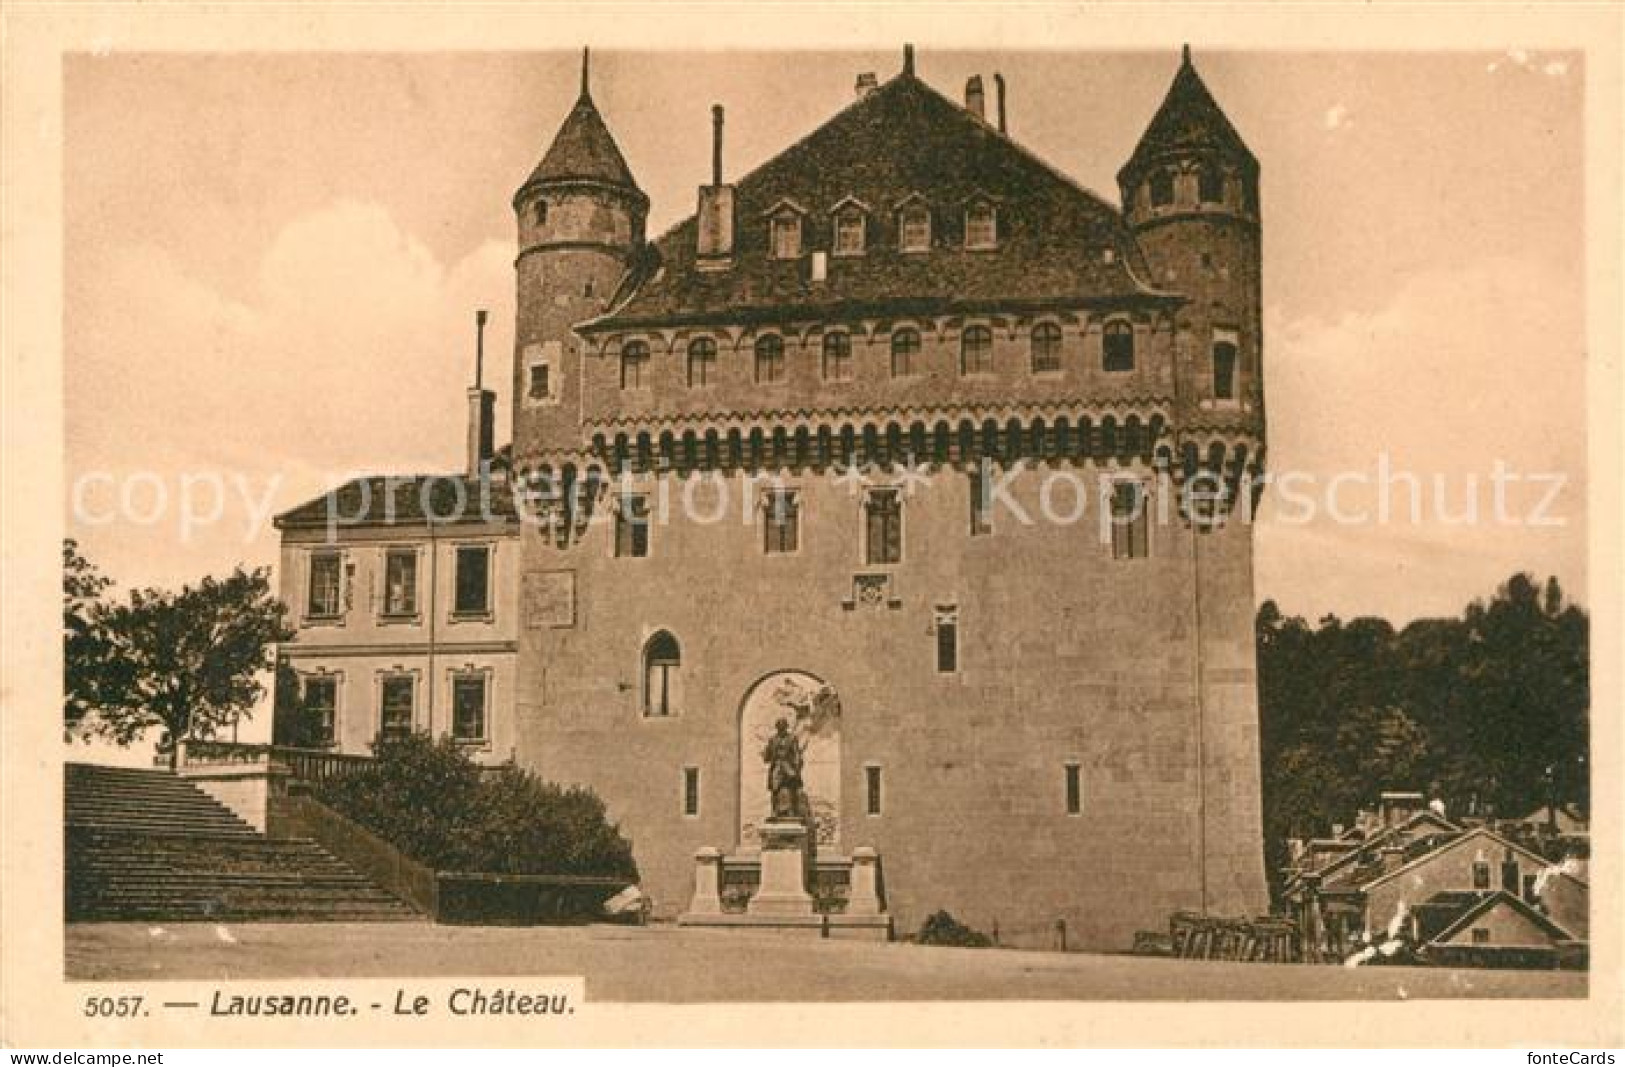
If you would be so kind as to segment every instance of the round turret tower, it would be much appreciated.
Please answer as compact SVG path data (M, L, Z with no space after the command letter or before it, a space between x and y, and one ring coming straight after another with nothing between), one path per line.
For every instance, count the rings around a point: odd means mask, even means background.
M583 51L580 94L543 158L513 197L518 239L513 428L516 457L546 447L568 446L578 441L581 344L571 327L606 311L644 237L648 203L589 94L588 55Z
M1178 398L1190 421L1222 425L1243 421L1262 435L1261 239L1258 162L1224 114L1195 69L1187 46L1173 84L1118 178L1126 218L1134 230L1157 287L1184 294L1189 300L1180 314L1180 356L1177 369Z

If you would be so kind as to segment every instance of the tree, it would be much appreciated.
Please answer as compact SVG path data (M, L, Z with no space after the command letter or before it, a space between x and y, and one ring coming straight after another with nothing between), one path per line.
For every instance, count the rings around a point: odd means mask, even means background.
M1282 614L1273 600L1263 603L1256 619L1264 823L1272 881L1286 857L1286 839L1325 833L1333 823L1348 823L1384 789L1418 789L1443 800L1450 815L1522 816L1549 801L1589 809L1588 755L1589 735L1588 620L1583 610L1567 602L1555 578L1541 584L1520 573L1501 585L1488 601L1475 601L1457 618L1416 620L1397 633L1384 619L1324 617L1316 627Z
M260 676L274 666L274 644L294 636L285 621L286 610L270 591L268 568L238 569L224 579L209 577L176 593L151 588L132 591L126 602L103 606L95 612L108 642L108 660L96 695L97 731L124 746L154 726L163 726L171 739L210 738L221 728L249 715L265 690Z
M100 598L112 584L80 551L76 540L66 538L63 543L64 619L64 729L68 738L83 729L88 715L95 709L108 661L110 643L99 618Z

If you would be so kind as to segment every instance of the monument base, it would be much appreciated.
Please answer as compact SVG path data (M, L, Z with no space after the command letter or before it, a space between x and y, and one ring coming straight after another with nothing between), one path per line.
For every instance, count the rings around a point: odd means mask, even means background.
M749 915L780 917L814 917L813 899L806 889L808 868L808 828L803 822L770 818L764 823L761 832L761 871L759 887L746 906Z

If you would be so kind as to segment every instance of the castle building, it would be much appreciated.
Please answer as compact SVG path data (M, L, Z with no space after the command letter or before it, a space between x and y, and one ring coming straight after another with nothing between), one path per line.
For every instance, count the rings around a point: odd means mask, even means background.
M644 238L649 204L582 79L581 96L514 201L518 239L512 464L538 522L522 524L516 727L519 760L553 779L592 786L630 837L658 915L682 911L702 847L747 865L767 806L761 747L778 717L807 724L805 778L821 858L875 849L889 911L905 931L939 908L1011 942L1048 943L1061 922L1077 944L1118 949L1176 909L1255 914L1266 907L1261 841L1250 523L1226 520L1263 458L1259 165L1199 77L1187 50L1167 95L1119 173L1121 209L1056 171L1008 135L1002 76L991 108L979 77L955 104L916 75L911 50L895 78L859 77L855 98L819 128L736 182L725 181L722 108L713 108L713 169L692 216L651 242Z
M369 518L320 535L320 501L283 516L285 588L303 623L291 655L321 701L342 669L335 746L355 752L393 720L375 680L421 669L425 687L490 666L488 754L597 791L630 839L657 918L683 913L695 884L696 854L720 855L724 883L749 878L768 804L761 750L781 717L798 731L819 871L875 855L885 909L905 932L939 909L1012 943L1127 949L1137 929L1162 927L1175 909L1253 915L1266 909L1260 810L1251 523L1236 519L1264 456L1258 164L1185 54L1166 96L1118 175L1121 208L1059 173L1008 134L1004 78L971 78L961 104L927 86L907 49L897 77L859 76L855 97L816 130L734 183L724 179L724 111L712 108L712 171L691 216L651 242L644 233L650 204L590 95L585 58L579 99L515 198L517 311L513 374L512 509L458 523ZM491 612L469 621L435 614L461 584L463 543L489 544ZM489 394L475 386L467 494L489 485ZM390 597L410 549L433 593L397 628ZM414 728L454 732L458 697L414 704Z

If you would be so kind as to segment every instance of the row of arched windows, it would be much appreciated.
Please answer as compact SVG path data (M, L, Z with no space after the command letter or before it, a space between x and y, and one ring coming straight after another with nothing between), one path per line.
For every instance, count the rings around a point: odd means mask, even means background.
M993 373L993 330L988 326L975 325L964 328L960 338L960 373L966 376ZM1103 328L1102 369L1109 372L1132 372L1135 362L1135 342L1132 324L1114 319ZM1063 340L1062 328L1054 323L1035 324L1029 334L1030 368L1036 374L1060 372ZM754 379L759 385L783 382L786 370L784 339L778 334L764 334L754 342ZM893 377L907 377L921 373L922 338L918 329L907 327L893 331L890 338L890 372ZM822 373L825 381L851 381L854 371L851 335L839 331L824 334L822 345ZM703 388L715 382L718 347L713 337L696 337L687 345L687 377L690 388ZM646 341L632 340L621 349L621 387L626 390L646 388L650 350Z

